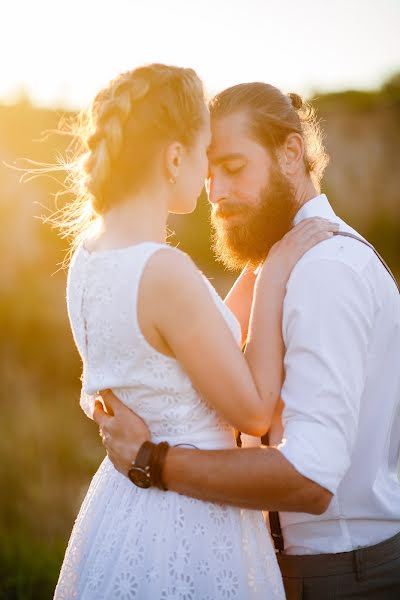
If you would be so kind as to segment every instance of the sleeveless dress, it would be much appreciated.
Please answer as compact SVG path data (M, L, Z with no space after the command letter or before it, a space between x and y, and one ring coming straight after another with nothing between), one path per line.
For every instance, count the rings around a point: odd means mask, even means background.
M56 600L232 600L284 599L282 580L269 534L260 511L247 510L193 499L171 491L138 488L116 470L106 456L93 478L74 525L64 559L55 593ZM153 442L167 440L170 444L191 443L202 449L236 448L233 430L194 388L189 378L177 361L154 350L141 333L137 318L137 299L140 280L148 259L159 249L181 252L164 244L145 242L123 249L89 252L81 245L75 253L70 266L67 288L68 311L75 341L83 361L81 407L92 418L96 391L109 388L129 407L148 423ZM239 343L240 325L204 276L214 301Z

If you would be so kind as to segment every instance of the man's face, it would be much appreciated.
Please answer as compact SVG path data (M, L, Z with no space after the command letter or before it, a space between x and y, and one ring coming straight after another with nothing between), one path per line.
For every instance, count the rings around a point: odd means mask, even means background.
M291 227L296 210L293 188L280 170L276 158L251 135L248 115L242 111L226 116L213 119L211 124L212 140L209 152L209 176L207 189L211 206L211 220L214 231L214 249L218 259L230 268L236 269L241 268L250 261L254 266L264 259L272 245L282 237Z

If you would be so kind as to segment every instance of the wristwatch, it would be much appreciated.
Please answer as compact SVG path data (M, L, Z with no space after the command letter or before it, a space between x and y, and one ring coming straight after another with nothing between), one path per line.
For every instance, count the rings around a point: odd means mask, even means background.
M152 455L154 449L156 445L151 442L147 441L143 443L138 452L135 460L128 472L128 476L132 483L134 483L137 487L145 489L148 488L152 485L150 468Z

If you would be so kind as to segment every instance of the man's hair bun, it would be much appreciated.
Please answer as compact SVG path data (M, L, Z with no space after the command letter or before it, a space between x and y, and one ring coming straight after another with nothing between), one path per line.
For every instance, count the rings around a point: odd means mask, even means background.
M298 94L294 93L288 93L288 96L290 99L294 108L294 109L299 110L303 107L303 99Z

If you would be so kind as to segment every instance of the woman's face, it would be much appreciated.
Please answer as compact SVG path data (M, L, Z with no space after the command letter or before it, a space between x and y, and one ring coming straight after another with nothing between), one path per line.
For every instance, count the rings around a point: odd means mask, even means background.
M207 151L211 141L211 133L209 112L205 109L204 123L196 138L191 146L187 148L183 157L179 175L174 185L173 192L170 203L169 212L177 214L185 214L193 212L196 207L198 198L204 186L208 170L208 160Z

